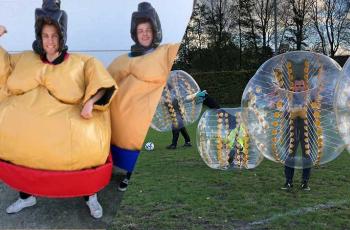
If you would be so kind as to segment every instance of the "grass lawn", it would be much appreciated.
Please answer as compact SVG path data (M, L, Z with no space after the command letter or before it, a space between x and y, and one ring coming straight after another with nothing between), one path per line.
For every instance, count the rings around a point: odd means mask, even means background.
M128 189L125 193L116 217L114 229L350 229L350 198L349 183L350 156L346 151L334 161L319 168L312 169L310 183L311 191L303 191L299 189L301 170L296 170L293 190L289 192L279 190L284 182L283 165L272 162L265 159L256 169L239 171L219 171L208 168L200 157L196 146L189 148L179 147L175 151L164 148L171 142L171 133L160 133L150 129L145 142L152 141L155 145L155 151L142 151ZM197 123L187 128L195 145ZM183 145L183 139L180 134L179 146Z

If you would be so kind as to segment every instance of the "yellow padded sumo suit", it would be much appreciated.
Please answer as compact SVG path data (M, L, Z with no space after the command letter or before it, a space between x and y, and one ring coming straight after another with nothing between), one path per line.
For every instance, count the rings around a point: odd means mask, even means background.
M108 70L119 86L118 93L113 100L111 104L111 111L112 133L111 144L124 149L133 150L140 150L151 122L162 92L167 80L170 71L179 48L179 44L166 44L160 46L150 53L141 56L133 57L129 57L128 54L123 55L114 60L108 68Z
M93 111L93 119L85 120L80 115L82 105L102 88L111 89L116 89L115 83L99 61L86 55L71 54L61 63L57 65L48 64L43 62L38 55L30 51L12 55L8 54L5 50L0 47L0 91L2 99L0 103L0 159L19 165L37 169L52 170L77 170L94 167L104 164L109 153L110 141L110 120L108 106L111 98L103 105L95 105L93 108L101 111Z

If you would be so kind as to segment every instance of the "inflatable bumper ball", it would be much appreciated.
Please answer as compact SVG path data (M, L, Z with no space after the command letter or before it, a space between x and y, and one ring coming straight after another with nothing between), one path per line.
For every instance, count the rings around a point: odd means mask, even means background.
M341 67L329 57L319 54L301 51L297 51L279 55L268 60L261 66L245 88L242 99L243 118L248 127L248 131L251 137L256 141L257 147L266 158L293 168L306 168L327 163L336 158L344 148L344 143L339 135L336 124L336 118L333 105L335 97L335 86L341 75Z
M241 108L225 108L227 109L209 110L204 112L198 124L197 131L197 147L201 157L206 164L211 168L224 170L237 169L243 169L241 168L249 169L254 168L260 164L263 158L247 131L246 125L242 122L241 113Z
M335 105L337 120L338 129L340 134L346 145L348 152L350 149L350 94L350 60L349 58L343 68L343 72L342 76L338 82L338 84L336 90L336 96Z
M162 93L161 99L158 105L154 116L152 122L151 127L156 130L161 132L170 131L174 129L179 129L187 125L191 124L198 119L201 112L202 107L202 103L196 103L196 95L200 90L199 86L193 78L187 73L181 70L176 70L171 72L166 85Z

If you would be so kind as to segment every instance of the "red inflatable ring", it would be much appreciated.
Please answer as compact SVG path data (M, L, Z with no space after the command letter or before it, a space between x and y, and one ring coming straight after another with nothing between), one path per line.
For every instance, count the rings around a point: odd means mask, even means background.
M106 163L95 168L75 171L59 171L37 170L15 165L8 162L0 161L0 179L6 184L16 190L37 196L45 197L60 198L86 196L91 195L103 189L109 182L111 177L113 164L111 155L109 155Z

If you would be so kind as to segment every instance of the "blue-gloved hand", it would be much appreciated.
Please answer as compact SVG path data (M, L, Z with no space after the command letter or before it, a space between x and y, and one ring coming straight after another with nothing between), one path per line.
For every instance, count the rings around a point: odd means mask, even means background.
M205 95L209 94L205 91L207 90L202 90L204 91L199 92L196 94L196 98L203 97L203 98L207 96Z

